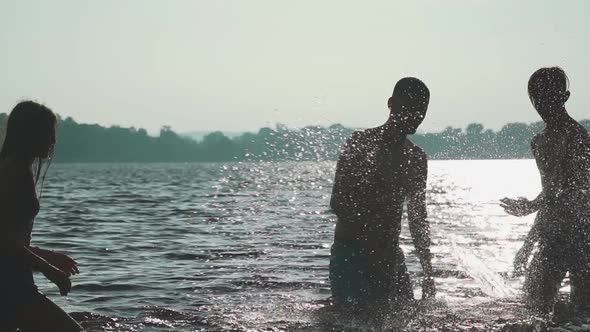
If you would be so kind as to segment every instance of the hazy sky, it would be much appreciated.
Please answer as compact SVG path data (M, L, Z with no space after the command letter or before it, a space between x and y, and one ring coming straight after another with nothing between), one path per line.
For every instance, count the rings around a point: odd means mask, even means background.
M253 130L280 122L295 127L317 124L341 123L348 126L363 127L380 125L387 117L386 101L396 81L406 75L422 78L431 89L431 104L422 130L430 131L477 122L495 130L507 122L539 120L526 95L526 83L531 73L540 66L561 65L570 75L572 97L567 107L576 119L590 118L589 1L531 0L332 1L312 0L283 1L111 0L56 0L46 1L2 0L0 4L0 112L8 112L19 99L30 98L43 102L63 116L71 116L79 122L142 127L156 133L163 124L181 132L196 130Z

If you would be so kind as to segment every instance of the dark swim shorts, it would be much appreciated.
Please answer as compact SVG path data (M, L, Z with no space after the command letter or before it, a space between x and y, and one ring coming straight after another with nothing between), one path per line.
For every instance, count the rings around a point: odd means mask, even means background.
M333 301L338 304L364 304L376 302L387 302L391 301L402 303L413 300L413 294L412 287L405 263L403 252L397 245L390 248L388 253L382 257L383 261L371 266L368 255L365 249L353 243L347 243L336 240L331 249L330 270L329 275Z
M361 248L354 244L335 241L331 249L330 269L329 276L331 285L332 297L335 303L343 303L358 304L366 302L369 296L369 263L368 258L363 248Z

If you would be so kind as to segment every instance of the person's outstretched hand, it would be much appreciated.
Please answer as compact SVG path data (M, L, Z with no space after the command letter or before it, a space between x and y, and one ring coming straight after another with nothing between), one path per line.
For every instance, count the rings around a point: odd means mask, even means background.
M500 205L505 211L507 213L514 216L525 216L535 212L531 202L526 198L520 197L516 199L506 198L500 199Z
M67 273L53 266L48 266L43 273L46 277L48 279L56 285L59 289L62 296L66 296L70 292L72 287L71 282Z
M436 289L435 285L434 278L430 277L431 276L427 276L423 278L422 285L422 297L423 301L425 299L434 298L434 297L436 293Z
M79 268L78 270L77 262L68 256L64 254L52 251L46 251L44 257L49 263L65 273L69 276L74 275L79 273Z

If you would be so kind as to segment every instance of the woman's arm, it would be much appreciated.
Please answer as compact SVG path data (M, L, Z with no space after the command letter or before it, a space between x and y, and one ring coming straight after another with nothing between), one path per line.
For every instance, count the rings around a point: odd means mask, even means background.
M38 247L29 247L29 250L33 253L59 269L69 275L79 274L78 263L68 256L64 254L50 250L42 249Z
M28 246L8 245L4 244L0 250L4 255L15 258L30 267L34 270L42 272L45 276L48 279L58 286L61 294L65 296L71 289L71 282L67 273L54 266L31 250ZM2 268L0 273L10 273L10 270Z
M32 172L29 165L19 159L4 159L0 175L0 253L8 257L12 257L18 261L34 270L42 272L47 278L58 286L62 295L66 295L72 289L68 274L53 265L37 253L29 247L30 230L25 223L36 215L39 207ZM10 269L2 269L2 273L10 273Z

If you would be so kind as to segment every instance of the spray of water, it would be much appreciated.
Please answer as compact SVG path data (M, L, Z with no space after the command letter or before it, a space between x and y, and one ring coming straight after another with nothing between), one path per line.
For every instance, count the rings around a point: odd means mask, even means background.
M518 291L509 286L499 274L490 269L488 264L478 257L472 252L458 245L455 238L451 238L451 253L456 260L459 267L472 278L479 283L483 293L493 298L511 298L518 295Z

